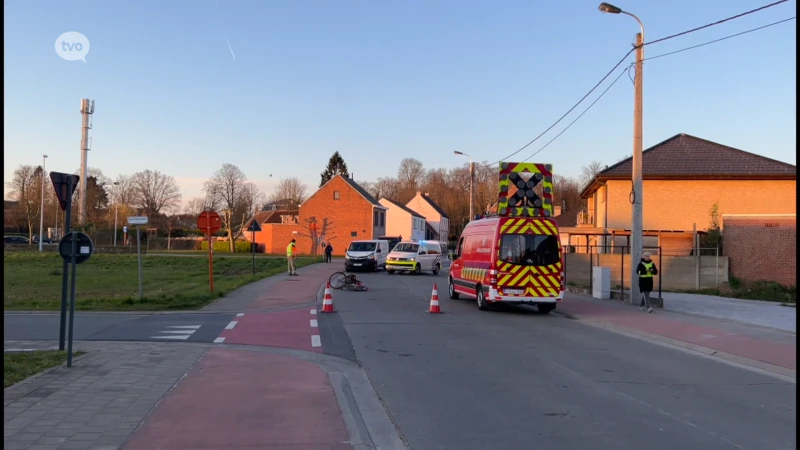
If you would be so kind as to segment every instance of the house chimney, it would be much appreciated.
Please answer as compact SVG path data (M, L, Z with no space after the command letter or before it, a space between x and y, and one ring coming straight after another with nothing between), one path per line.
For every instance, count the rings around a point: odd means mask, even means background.
M426 191L425 196L429 196L431 195L427 192Z
M562 206L554 206L553 217L557 217L561 215L562 211Z
M418 195L422 195L421 191L417 191L416 194Z

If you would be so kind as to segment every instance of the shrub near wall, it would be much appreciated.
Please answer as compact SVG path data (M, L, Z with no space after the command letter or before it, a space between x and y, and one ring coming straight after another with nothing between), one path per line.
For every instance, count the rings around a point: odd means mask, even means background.
M234 247L235 249L235 253L247 253L251 252L251 246L249 241L235 241ZM213 243L213 252L230 252L230 245L228 241L219 240ZM200 250L208 250L208 241L203 241L200 245Z

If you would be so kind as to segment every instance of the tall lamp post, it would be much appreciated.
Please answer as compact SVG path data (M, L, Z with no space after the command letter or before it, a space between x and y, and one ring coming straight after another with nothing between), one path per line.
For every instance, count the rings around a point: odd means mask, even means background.
M114 224L114 233L113 246L117 246L117 229L118 207L118 190L119 182L114 182L114 201L115 205Z
M41 192L40 215L39 239L39 253L43 252L43 228L44 206L45 179L46 177L46 160L49 155L43 154L43 160L41 176Z
M468 222L473 220L473 161L470 155L459 151L454 151L454 154L457 155L466 156L469 160L469 182L470 180L469 189L469 218Z
M625 14L635 19L639 25L641 30L636 36L636 56L634 86L635 93L633 134L632 171L633 196L632 201L631 260L630 268L631 274L630 299L631 303L635 303L639 300L640 294L637 281L638 277L636 271L637 265L636 260L641 257L643 249L643 185L642 164L643 142L643 72L644 50L644 26L642 22L636 15L605 2L600 4L598 8L601 12L613 14Z

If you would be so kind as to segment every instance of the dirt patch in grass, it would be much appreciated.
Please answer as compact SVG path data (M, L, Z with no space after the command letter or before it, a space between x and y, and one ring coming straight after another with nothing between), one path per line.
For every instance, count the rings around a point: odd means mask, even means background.
M8 387L36 374L55 366L65 363L67 359L67 352L55 350L43 350L41 351L19 352L4 352L4 388ZM86 352L73 352L73 358L83 354Z
M251 282L286 271L286 260L277 258L256 258L256 275L252 276L252 260L247 258L219 256L214 258L214 293L210 293L208 277L208 262L206 258L170 256L144 256L143 261L143 299L138 299L138 272L136 255L97 254L85 263L77 266L76 301L76 310L134 311L151 310L188 310L200 308L231 291ZM63 260L56 254L4 252L4 310L60 310ZM299 257L296 262L298 267L320 262L319 258Z

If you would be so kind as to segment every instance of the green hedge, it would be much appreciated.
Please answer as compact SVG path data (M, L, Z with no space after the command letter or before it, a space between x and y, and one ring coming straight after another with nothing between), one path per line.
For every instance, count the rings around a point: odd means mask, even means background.
M251 252L251 245L249 241L242 241L240 240L235 242L234 248L236 253L247 253ZM228 241L219 240L214 242L213 247L214 252L230 252L230 245ZM208 250L208 241L202 241L200 250Z

